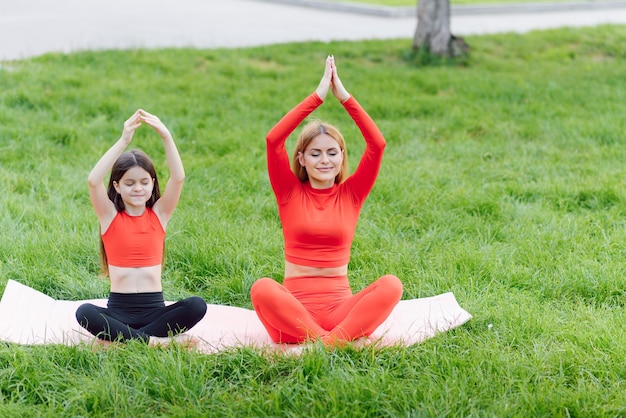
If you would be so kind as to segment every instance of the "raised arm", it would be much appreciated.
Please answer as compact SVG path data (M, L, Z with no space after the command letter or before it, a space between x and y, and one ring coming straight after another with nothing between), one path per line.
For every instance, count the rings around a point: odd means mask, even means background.
M332 78L332 66L331 68L332 56L327 56L324 73L316 90L304 100L284 116L267 134L266 139L268 143L268 147L276 148L280 148L284 143L288 137L299 125L307 116L323 103L331 86Z
M348 100L351 96L350 94L343 85L338 75L337 68L334 60L334 56L330 56L329 61L331 73L331 88L334 96L342 103Z
M168 129L157 116L140 109L139 114L141 121L152 127L161 137L163 141L165 153L170 175L164 191L159 200L154 204L153 209L161 221L162 225L166 225L175 209L178 203L182 190L185 177L184 167L177 148L172 136Z
M113 165L118 158L124 151L132 139L135 131L142 123L139 111L138 109L124 124L123 131L121 136L117 142L103 155L93 168L88 177L88 183L91 202L101 225L101 230L105 230L116 215L116 210L113 202L109 199L104 182L106 174L110 171Z
M331 88L334 96L340 101L355 123L361 132L366 142L366 148L363 154L356 170L347 181L351 183L351 189L354 190L356 200L362 202L367 196L371 190L376 180L382 161L383 154L386 143L385 138L373 120L350 93L347 91L338 75L337 68L334 61L334 57L332 57L331 65L332 71L332 81Z
M323 101L324 101L330 88L332 84L333 75L334 57L329 55L326 59L324 72L319 84L315 92L319 97Z
M293 172L291 171L289 157L286 150L285 143L290 134L296 129L305 118L321 105L331 87L332 77L332 66L331 68L332 57L328 56L326 60L324 73L316 90L290 111L269 131L266 137L268 171L271 184L278 201L280 201L288 195L292 187L299 181Z

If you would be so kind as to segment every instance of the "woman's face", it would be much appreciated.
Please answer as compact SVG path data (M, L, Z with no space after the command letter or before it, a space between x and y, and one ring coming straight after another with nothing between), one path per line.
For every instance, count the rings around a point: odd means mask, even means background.
M136 209L145 208L146 203L151 197L154 185L154 181L148 172L144 169L138 166L134 166L125 172L125 173L119 181L113 183L116 190L120 195L127 209L133 208Z
M308 175L311 186L318 189L329 188L333 186L336 177L339 173L342 167L343 153L337 141L328 134L320 134L313 139L304 151L298 154L298 160L301 166L305 168Z

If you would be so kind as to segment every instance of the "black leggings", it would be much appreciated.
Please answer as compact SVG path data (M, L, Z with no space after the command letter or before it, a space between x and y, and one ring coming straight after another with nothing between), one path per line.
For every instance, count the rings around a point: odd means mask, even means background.
M165 337L181 333L193 327L204 317L207 309L207 304L202 298L195 296L182 300L168 306L165 305L162 292L151 292L132 294L110 292L106 309L89 303L81 304L76 311L76 317L80 325L94 335L101 339L111 341L126 341L132 339L138 340L148 343L150 336Z

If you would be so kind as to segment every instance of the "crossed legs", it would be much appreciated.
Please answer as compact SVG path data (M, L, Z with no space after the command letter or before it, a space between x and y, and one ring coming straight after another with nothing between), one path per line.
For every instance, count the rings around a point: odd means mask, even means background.
M254 283L251 290L251 299L257 314L273 341L280 343L299 343L314 339L321 339L323 343L328 344L350 341L370 334L387 318L402 296L402 285L399 279L392 275L384 275L361 291L353 295L350 290L347 277L306 277L286 278L283 286L270 278L263 278Z
M109 299L109 304L106 309L89 303L82 304L76 311L76 317L80 325L94 335L103 340L113 341L118 340L124 341L132 339L149 342L151 336L158 337L166 337L184 332L198 323L206 313L207 307L206 303L202 298L195 296L185 299L168 306L162 301L162 295L155 292L150 294L127 295L121 294L112 294Z

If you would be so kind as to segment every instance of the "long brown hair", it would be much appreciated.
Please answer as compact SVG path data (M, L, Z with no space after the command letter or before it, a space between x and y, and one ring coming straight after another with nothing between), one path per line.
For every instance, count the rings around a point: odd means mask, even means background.
M109 198L114 204L117 211L121 212L125 210L125 206L121 195L116 191L114 183L118 183L127 171L132 168L137 166L147 171L154 182L152 193L150 199L146 202L146 206L152 208L161 195L156 170L154 164L148 155L141 150L136 149L127 151L120 155L113 165L107 189L107 194ZM101 233L100 235L100 242L101 266L102 272L106 277L108 274L108 262Z
M298 138L295 148L292 160L292 170L301 182L309 181L308 174L305 168L299 162L298 155L306 150L309 145L318 135L325 134L331 136L338 144L343 155L343 159L341 168L335 179L335 183L339 184L346 180L348 173L348 157L344 138L338 129L332 125L318 120L314 120L306 124L303 128Z

